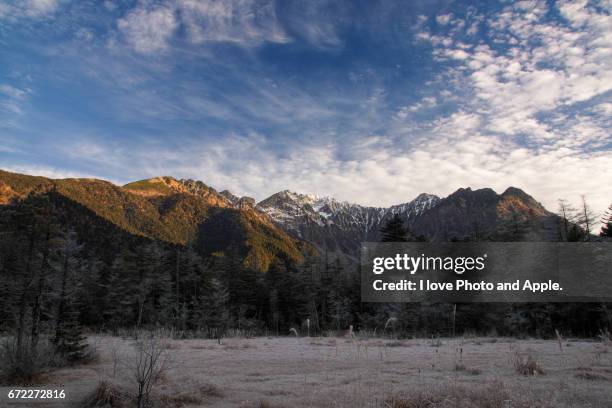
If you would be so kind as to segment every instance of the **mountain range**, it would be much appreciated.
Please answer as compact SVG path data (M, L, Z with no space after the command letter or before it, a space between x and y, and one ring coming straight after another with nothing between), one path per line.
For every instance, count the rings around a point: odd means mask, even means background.
M0 171L0 209L21 206L34 196L47 196L54 200L61 200L68 214L66 222L77 219L82 220L81 230L87 231L86 225L103 220L124 233L148 239L154 239L177 245L193 245L201 254L238 253L246 264L265 271L272 261L278 258L300 261L306 253L315 251L355 258L361 242L378 240L380 227L391 217L397 214L402 218L413 236L432 241L463 240L555 240L558 236L559 219L524 191L512 186L501 194L487 188L475 190L463 187L445 198L423 193L410 201L389 207L368 207L324 197L296 193L285 189L259 202L249 197L239 197L228 191L220 192L200 181L158 177L118 186L106 181L94 179L52 179ZM78 213L80 217L70 217L71 212Z

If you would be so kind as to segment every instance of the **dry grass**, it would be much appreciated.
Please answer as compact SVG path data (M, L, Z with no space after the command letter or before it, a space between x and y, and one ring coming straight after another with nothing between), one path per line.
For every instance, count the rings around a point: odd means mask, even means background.
M396 346L387 346L396 340L385 338L364 340L312 338L291 336L281 338L225 339L222 346L215 340L192 339L175 341L183 346L167 350L172 356L172 362L166 374L152 390L151 401L156 408L169 408L205 406L224 408L271 407L314 408L318 407L361 408L417 407L422 408L549 408L608 408L612 406L612 353L602 354L599 349L607 348L600 342L575 340L561 354L557 340L518 340L500 338L497 342L454 339L443 339L439 347L432 347L432 339L399 339ZM131 407L137 390L129 364L134 348L134 340L104 337L100 342L101 360L93 365L65 368L54 374L54 381L66 388L71 404L75 406L87 396L88 407ZM99 378L106 379L106 385L98 385ZM52 408L67 407L59 401ZM552 404L544 398L555 398ZM118 356L118 365L112 355Z
M515 371L522 375L529 376L544 375L545 371L538 362L531 354L523 355L516 353L514 361L514 367Z
M580 367L574 377L579 379L591 381L606 381L610 379L607 376L597 372L593 371L593 369L588 367Z
M165 408L166 407L171 408L175 407L178 408L190 404L200 405L208 402L212 399L218 398L222 398L224 395L220 388L212 384L206 383L195 387L195 389L175 392L168 394L162 394L157 397L158 404Z
M242 342L244 343L232 343L223 345L223 349L229 351L243 349L255 348L255 346L246 342Z
M518 408L552 408L554 405L549 401L545 401L514 395L500 382L495 382L488 385L472 387L464 386L441 386L434 389L418 390L412 393L397 396L387 399L386 405L392 408L505 408L509 407Z
M396 340L397 341L392 341L385 343L386 347L407 347L410 345L407 343L402 341Z
M218 387L212 384L205 383L195 386L195 388L188 390L180 390L164 393L156 393L151 398L149 406L160 408L179 408L191 405L198 405L206 403L215 398L222 398L224 395ZM79 405L83 408L130 408L136 406L136 397L135 392L131 392L127 389L110 381L104 380L99 382L95 390Z
M163 342L162 347L167 350L176 350L181 349L183 348L182 344L181 344L177 342L168 340L168 341Z
M85 400L82 404L82 408L96 408L101 407L121 408L129 406L132 396L123 388L116 385L109 381L100 381L95 390Z
M252 407L257 408L287 408L287 406L274 403L271 402L266 400L261 400Z

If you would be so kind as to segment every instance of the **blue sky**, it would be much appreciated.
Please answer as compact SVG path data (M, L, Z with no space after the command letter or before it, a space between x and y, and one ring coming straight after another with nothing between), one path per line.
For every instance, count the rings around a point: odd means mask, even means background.
M368 205L388 205L407 201L423 191L444 196L461 187L491 187L500 192L510 185L523 188L554 211L558 197L577 201L582 193L600 213L612 199L612 139L610 134L612 106L612 38L611 1L581 2L338 1L206 0L126 1L0 0L0 168L55 177L100 177L119 183L161 175L199 179L215 187L261 199L282 189L319 194Z

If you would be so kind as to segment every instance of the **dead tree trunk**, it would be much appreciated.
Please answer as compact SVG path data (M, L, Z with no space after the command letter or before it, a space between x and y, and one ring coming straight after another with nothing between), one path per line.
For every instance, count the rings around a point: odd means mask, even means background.
M27 308L28 292L34 280L34 275L32 266L36 237L36 225L34 225L31 232L30 236L25 268L25 276L19 301L17 336L17 344L18 348L22 347L25 330L25 319Z
M54 342L58 343L62 336L63 325L64 325L66 298L66 285L68 273L69 265L69 256L65 255L62 273L62 278L58 311L56 320L55 335Z
M39 327L42 308L44 291L46 283L46 273L48 266L48 261L50 241L50 225L47 225L45 244L43 249L43 253L37 288L36 297L32 312L31 346L33 350L37 347L40 331Z

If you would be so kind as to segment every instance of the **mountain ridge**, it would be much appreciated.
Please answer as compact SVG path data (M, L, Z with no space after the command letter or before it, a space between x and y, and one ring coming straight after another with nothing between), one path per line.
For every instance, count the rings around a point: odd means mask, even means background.
M203 255L210 255L213 251L218 254L238 251L246 264L264 272L275 259L300 262L307 246L287 234L247 206L234 207L227 204L227 200L205 185L194 184L190 190L191 182L182 183L171 177L149 179L131 183L126 187L116 185L107 181L92 179L51 179L12 173L0 170L0 198L5 207L10 206L19 208L31 196L45 196L56 202L59 196L90 211L88 223L95 224L100 220L111 223L122 230L135 236L160 240L170 244L195 246ZM221 223L226 223L226 231L218 229ZM224 246L212 245L217 242L222 242Z
M532 240L550 240L555 237L556 217L531 196L519 188L509 187L500 194L489 188L474 189L461 187L443 199L433 194L422 193L410 201L387 207L364 206L328 197L283 190L259 201L247 196L240 197L227 190L219 191L201 181L163 176L141 180L118 186L108 181L93 179L52 179L0 171L0 203L5 205L23 198L32 193L40 194L53 190L89 208L99 216L131 233L183 245L197 243L216 252L221 249L213 240L245 249L245 260L258 258L247 254L259 254L258 266L264 269L277 257L269 253L278 253L295 260L301 259L300 251L306 243L325 253L356 256L362 241L378 241L380 228L391 217L397 215L404 220L414 237L421 236L430 241L485 239L517 239L502 233L512 221L515 231L521 231ZM241 231L233 235L239 242L226 241L223 230L224 221Z

